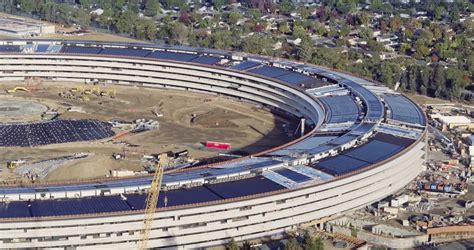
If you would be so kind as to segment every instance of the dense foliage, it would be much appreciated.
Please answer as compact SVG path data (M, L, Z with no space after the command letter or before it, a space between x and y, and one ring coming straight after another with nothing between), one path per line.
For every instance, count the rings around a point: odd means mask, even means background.
M231 50L239 50L250 53L301 60L329 67L353 72L384 83L390 87L398 86L402 91L442 98L471 101L474 60L472 41L474 34L474 20L470 15L474 9L474 4L467 0L458 0L453 3L439 0L424 1L417 3L402 4L395 1L372 0L370 5L361 4L367 1L347 0L325 0L323 5L310 7L296 5L284 0L277 5L268 0L214 0L204 5L213 7L200 12L201 5L197 3L189 5L183 0L79 0L74 4L60 3L50 0L9 0L0 3L0 10L11 13L25 13L56 23L86 27L93 26L140 39L159 40L173 44L188 44L194 46ZM374 37L379 36L395 36L398 44L390 49ZM90 14L99 7L104 11L101 15ZM229 5L239 1L243 6ZM394 58L390 59L382 58L388 54ZM314 39L327 41L318 44ZM351 44L356 38L357 45Z

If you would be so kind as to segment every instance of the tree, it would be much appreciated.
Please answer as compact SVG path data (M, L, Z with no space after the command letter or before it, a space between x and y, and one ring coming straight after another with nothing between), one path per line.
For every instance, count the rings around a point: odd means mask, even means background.
M230 31L215 31L212 37L212 43L216 49L228 50L231 46L232 44L232 40L231 35L232 35Z
M281 13L285 15L289 15L295 9L295 5L288 0L283 0L280 4L280 9Z
M414 50L415 48L415 53L414 55L416 59L423 59L430 54L430 49L426 46L424 41L422 39L418 39L415 43Z
M229 25L233 26L237 24L237 23L242 17L242 16L239 12L233 11L229 14L228 19L228 21Z
M105 10L108 9L112 9L113 5L113 0L98 0L98 6L103 9Z
M108 29L110 32L111 27L114 23L113 12L111 9L105 9L103 13L102 14L99 18L99 22L102 27L107 27L107 31Z
M301 250L303 249L300 245L296 239L296 238L293 237L289 239L285 245L285 250Z
M305 7L301 7L300 10L300 14L302 19L304 20L308 19L311 15L311 10L309 8Z
M293 28L293 36L296 38L301 38L301 39L306 36L307 36L307 33L305 29L300 25L295 24Z
M392 32L398 32L400 29L402 25L402 21L400 17L398 16L396 16L392 18L389 23L391 33Z
M20 6L22 10L28 13L32 13L35 9L35 5L34 1L28 0L20 0L19 3Z
M373 34L373 30L371 28L367 27L363 27L359 28L359 37L367 41L372 39L374 35Z
M349 25L346 24L342 25L342 26L339 32L340 36L340 37L344 37L348 36L351 30L351 27Z
M313 43L311 37L310 37L307 35L303 37L300 45L298 49L298 56L300 60L307 62L311 60L312 59L313 51Z
M435 9L434 10L434 18L438 20L441 20L444 12L444 7L441 5L437 5Z
M449 15L451 22L457 22L459 21L460 11L457 5L458 4L454 4L454 5L451 9L449 13Z
M80 26L85 27L89 26L91 21L91 20L90 16L88 12L82 9L77 9L79 10L74 11L73 18L74 16L74 22Z
M145 14L149 16L156 16L158 14L159 6L158 0L147 0L145 6Z
M178 22L173 23L173 24L169 34L170 42L174 44L178 44L181 45L187 43L188 38L189 34L189 29L183 23L179 22Z
M281 21L283 22L279 23L279 25L278 29L280 33L286 34L290 32L291 32L291 30L287 22L285 21Z
M412 48L411 47L409 44L405 43L401 43L400 45L399 52L401 55L405 55L407 52L408 51Z
M222 8L224 6L229 4L229 1L227 0L214 0L212 1L213 3L215 8L218 9Z
M255 8L254 8L250 10L250 13L254 21L255 20L259 20L261 18L262 14L260 10Z
M119 15L116 22L116 26L119 33L124 33L131 34L133 31L135 21L137 18L137 16L132 12L128 10Z
M270 47L273 43L272 39L270 37L264 36L260 34L254 34L245 39L242 45L242 49L246 52L254 54L259 54L270 55Z
M321 238L319 237L317 237L317 238L313 240L314 248L310 249L313 250L324 250L324 244Z
M79 2L82 8L89 9L92 3L91 0L80 0Z
M228 250L239 250L239 248L237 244L233 238L227 243L226 248Z

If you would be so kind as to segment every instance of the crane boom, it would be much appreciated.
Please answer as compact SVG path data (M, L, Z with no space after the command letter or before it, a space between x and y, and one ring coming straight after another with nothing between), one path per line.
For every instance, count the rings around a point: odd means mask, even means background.
M161 154L155 172L148 194L146 202L145 213L145 217L143 222L143 226L140 233L141 237L139 244L139 249L142 250L147 249L149 238L150 232L152 227L154 214L155 214L159 196L162 179L165 165L167 164L167 154Z

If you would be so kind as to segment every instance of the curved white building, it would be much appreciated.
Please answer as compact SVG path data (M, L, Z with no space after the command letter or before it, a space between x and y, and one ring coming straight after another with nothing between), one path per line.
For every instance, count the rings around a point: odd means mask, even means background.
M423 169L425 118L423 112L406 97L358 77L315 66L285 61L275 61L230 53L181 47L161 47L142 44L103 43L91 41L0 41L0 81L22 81L29 77L38 77L55 81L100 82L125 85L186 90L217 94L262 105L267 108L305 119L308 132L298 140L258 154L233 161L187 169L165 174L159 203L148 246L155 248L195 248L224 244L232 238L238 241L279 234L300 224L347 212L370 204L398 191L417 176ZM118 179L81 183L53 183L47 186L15 187L0 187L0 248L33 248L128 249L137 247L143 222L143 208L150 177L135 179ZM168 201L165 207L164 196Z

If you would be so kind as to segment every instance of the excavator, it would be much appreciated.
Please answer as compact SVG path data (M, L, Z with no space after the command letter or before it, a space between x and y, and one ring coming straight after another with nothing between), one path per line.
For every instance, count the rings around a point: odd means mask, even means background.
M22 91L26 92L31 93L30 90L26 89L28 88L22 87L15 87L15 88L7 90L5 91L10 94L14 93L18 91Z

